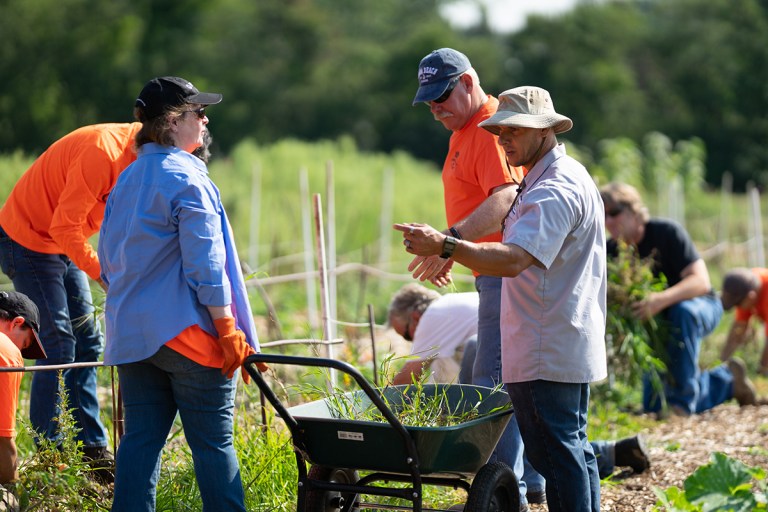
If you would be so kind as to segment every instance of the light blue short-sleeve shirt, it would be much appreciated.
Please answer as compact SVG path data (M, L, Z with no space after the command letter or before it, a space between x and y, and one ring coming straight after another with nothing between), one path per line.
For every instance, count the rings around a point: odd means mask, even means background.
M503 243L516 245L527 251L545 267L532 265L516 277L503 279L501 314L502 348L502 374L504 382L513 383L540 380L569 383L586 383L604 379L607 374L605 345L606 297L607 282L604 207L596 185L584 167L566 154L564 145L560 144L547 153L529 172L525 179L525 185L505 221Z

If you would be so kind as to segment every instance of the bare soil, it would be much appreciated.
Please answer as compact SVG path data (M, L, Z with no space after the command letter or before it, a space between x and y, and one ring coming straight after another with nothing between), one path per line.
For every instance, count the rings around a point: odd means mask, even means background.
M632 474L630 470L616 473L610 483L603 485L601 492L601 511L606 512L632 512L652 510L657 498L653 488L663 490L675 485L682 489L684 480L700 466L709 463L712 452L722 452L748 465L768 469L768 405L741 407L735 404L723 404L710 411L687 418L675 417L655 423L653 427L642 433L651 461L650 469L639 475ZM548 511L547 505L531 505L531 511Z

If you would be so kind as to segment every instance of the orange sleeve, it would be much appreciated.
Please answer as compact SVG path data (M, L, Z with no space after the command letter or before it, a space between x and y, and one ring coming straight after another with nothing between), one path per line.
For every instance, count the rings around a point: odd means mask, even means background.
M22 372L2 372L0 375L0 436L5 437L13 437L15 434L15 424L18 396L22 376Z
M136 133L142 128L140 123L114 123L82 127L61 138L50 146L20 178L0 211L0 223L11 238L31 250L48 254L65 254L93 279L98 279L100 270L97 254L87 239L97 232L102 222L106 200L119 175L136 157L133 147Z
M113 185L112 181L114 173L108 170L115 164L99 147L90 147L70 164L67 181L53 214L49 231L51 238L60 246L62 250L76 265L93 279L98 280L100 273L100 266L96 252L88 241L89 236L95 232L99 226L89 226L89 213L95 218L102 219L107 196Z
M23 374L20 372L0 372L0 437L13 437L15 434L15 424L19 390ZM0 332L0 366L7 367L18 367L23 365L23 361L19 352L15 345L4 335Z

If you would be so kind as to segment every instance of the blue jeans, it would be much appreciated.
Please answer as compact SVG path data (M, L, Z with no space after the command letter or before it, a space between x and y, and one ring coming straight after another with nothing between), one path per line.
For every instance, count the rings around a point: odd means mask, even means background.
M15 242L0 228L0 268L12 281L16 291L26 294L38 306L41 322L40 338L48 357L37 362L38 365L52 365L77 362L97 362L103 352L103 337L94 316L93 302L87 276L65 255L39 253L28 249ZM76 425L80 430L76 438L83 442L83 447L102 447L107 445L107 433L100 419L100 409L97 394L97 368L68 369L64 373L64 383ZM58 371L37 371L32 378L30 402L30 422L40 436L54 441L58 438L56 417L59 413L59 400Z
M732 397L732 375L726 366L722 365L711 370L700 371L698 364L702 339L713 331L717 326L723 313L722 304L717 296L712 294L683 301L668 308L664 313L670 329L670 338L666 344L668 367L667 375L663 376L665 395L669 405L678 407L688 413L697 413L708 410ZM643 385L643 405L646 412L658 412L661 408L661 400L651 385L649 377L645 375Z
M479 296L477 347L473 371L473 384L492 388L502 382L501 369L501 341L500 318L502 279L498 277L478 276L475 283ZM524 456L524 447L517 421L517 414L513 414L512 418L501 437L491 458L491 462L498 460L507 463L513 470L519 482L522 503L526 503L525 496L527 490L535 491L544 489L543 477L536 472Z
M593 451L595 455L598 469L599 478L603 479L611 475L615 468L615 441L592 441L591 444Z
M546 480L547 505L550 512L600 512L600 482L595 454L586 434L589 397L589 385L536 380L528 382L506 384L517 417L527 456L534 467Z
M471 384L472 380L474 361L476 356L477 346L477 335L471 337L465 342L460 369L459 378L459 384Z
M125 432L117 453L115 489L112 512L154 511L162 451L178 411L184 430L184 436L191 450L204 511L245 511L243 490L237 456L233 444L234 403L237 375L230 380L217 368L204 367L164 346L156 354L143 361L117 366L124 400Z

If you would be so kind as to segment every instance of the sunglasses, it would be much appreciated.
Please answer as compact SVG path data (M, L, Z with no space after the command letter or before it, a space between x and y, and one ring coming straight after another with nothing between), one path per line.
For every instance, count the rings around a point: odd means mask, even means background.
M201 107L201 108L193 110L187 110L183 112L184 114L189 113L194 113L197 117L197 118L203 120L206 116L205 107Z
M461 74L450 81L448 86L444 93L441 96L434 100L433 99L434 103L443 103L448 100L452 92L460 81Z
M622 206L617 206L612 209L605 212L606 216L612 218L616 217L624 211L624 207Z

